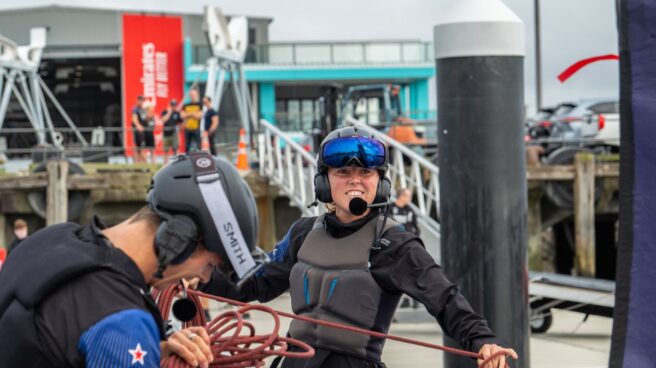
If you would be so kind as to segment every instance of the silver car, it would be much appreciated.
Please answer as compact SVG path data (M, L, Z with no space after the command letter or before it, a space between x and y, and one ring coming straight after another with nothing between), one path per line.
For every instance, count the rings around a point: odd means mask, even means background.
M574 139L588 139L603 140L607 144L615 146L619 145L619 100L612 98L606 98L602 99L587 99L572 103L567 103L561 104L550 119L550 120L561 129L553 130L558 136L551 135L551 138Z

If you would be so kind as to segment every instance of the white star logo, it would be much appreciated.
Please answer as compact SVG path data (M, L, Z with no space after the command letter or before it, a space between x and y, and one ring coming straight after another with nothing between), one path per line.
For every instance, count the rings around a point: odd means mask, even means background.
M142 350L140 343L138 343L135 349L128 349L129 354L132 355L132 360L131 365L133 365L138 362L139 363L143 366L144 364L144 358L147 353L147 351Z

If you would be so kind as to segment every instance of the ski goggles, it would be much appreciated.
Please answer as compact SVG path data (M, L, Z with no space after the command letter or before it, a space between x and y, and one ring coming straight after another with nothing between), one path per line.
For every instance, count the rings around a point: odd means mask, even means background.
M386 150L384 145L379 141L375 139L361 136L350 136L332 139L324 144L321 154L323 164L329 167L338 168L357 164L357 166L368 168L376 168L384 166L386 162Z

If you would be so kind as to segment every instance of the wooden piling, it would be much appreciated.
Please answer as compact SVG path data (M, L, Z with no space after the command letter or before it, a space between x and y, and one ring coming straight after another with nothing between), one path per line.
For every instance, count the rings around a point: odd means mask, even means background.
M595 158L593 153L580 153L576 155L575 161L574 200L575 246L576 260L575 265L577 274L581 276L591 277L595 277Z
M535 189L533 190L529 190L528 201L528 220L527 224L528 238L528 255L529 269L533 271L543 271L543 256L542 231L541 200L543 193L541 189Z
M49 161L47 164L47 192L46 225L51 225L67 221L68 213L68 198L67 179L69 163L64 160L59 161Z

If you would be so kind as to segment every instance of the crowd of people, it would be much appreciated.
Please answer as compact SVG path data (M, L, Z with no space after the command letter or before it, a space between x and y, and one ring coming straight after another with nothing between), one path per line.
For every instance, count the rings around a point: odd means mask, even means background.
M201 149L203 140L206 139L212 156L216 154L215 141L216 132L219 125L219 115L212 105L211 97L204 97L201 101L198 89L192 88L189 92L189 101L181 105L175 99L171 100L164 110L157 114L154 105L146 100L143 96L138 96L135 104L131 111L131 121L133 129L133 137L135 149L135 162L149 162L157 145L157 140L155 139L156 125L161 121L162 131L161 135L163 155L169 156Z

